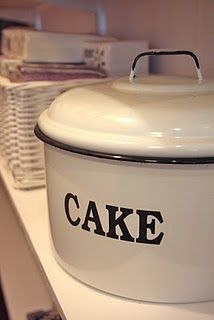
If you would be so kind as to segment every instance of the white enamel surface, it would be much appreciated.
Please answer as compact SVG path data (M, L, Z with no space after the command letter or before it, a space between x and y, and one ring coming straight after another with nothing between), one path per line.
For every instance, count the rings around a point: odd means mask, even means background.
M73 89L59 96L49 109L42 114L39 120L39 126L44 133L50 137L64 143L81 148L96 151L120 154L145 156L190 157L214 156L214 81L199 81L194 79L157 76L150 76L135 80L131 84L128 78L114 82Z
M214 220L213 208L214 204L213 192L214 188L214 165L150 165L101 160L97 158L80 156L46 145L45 147L49 208L52 237L58 261L73 276L90 285L106 292L121 296L144 301L167 302L193 302L206 301L214 299L214 234L213 230ZM104 230L108 232L108 216L105 208L106 204L129 208L147 210L160 211L164 221L163 223L156 223L155 235L164 232L164 236L160 245L155 245L124 241L94 234L94 222L89 222L90 232L81 229L89 199L96 203L101 222ZM65 195L70 192L78 197L80 209L76 208L71 201L71 209L73 219L80 217L81 222L76 228L69 223L64 210L64 201ZM131 234L136 238L139 228L135 213L125 220ZM148 230L148 238L154 237Z
M56 263L50 246L48 212L47 207L46 190L43 188L32 190L24 191L13 189L8 173L0 161L0 168L1 178L7 191L14 209L14 218L22 231L29 246L32 251L32 259L36 257L36 263L40 267L40 271L56 306L60 313L63 319L84 320L134 320L160 320L160 314L162 319L167 320L179 320L183 319L194 320L213 320L214 314L214 301L201 303L181 304L166 304L148 303L131 300L108 294L88 286L75 279L66 272ZM23 272L19 274L23 276ZM32 207L32 200L34 204Z

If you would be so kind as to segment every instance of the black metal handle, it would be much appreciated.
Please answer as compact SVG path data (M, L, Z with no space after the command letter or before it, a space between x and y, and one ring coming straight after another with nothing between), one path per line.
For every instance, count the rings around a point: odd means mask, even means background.
M200 65L199 61L197 57L193 52L185 50L167 50L154 49L138 54L135 58L132 65L131 70L129 77L130 82L132 82L135 77L136 77L135 72L136 65L139 59L146 56L165 55L188 55L193 58L195 65L197 73L198 79L200 81L204 80L203 79L200 67Z

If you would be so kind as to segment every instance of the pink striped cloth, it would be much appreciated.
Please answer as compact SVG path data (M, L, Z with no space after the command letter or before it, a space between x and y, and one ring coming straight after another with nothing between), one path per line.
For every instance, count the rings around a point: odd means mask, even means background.
M2 76L7 77L10 81L15 82L40 81L56 81L78 79L82 79L87 78L85 79L96 78L104 78L107 76L105 71L95 68L88 67L84 64L78 64L48 63L28 63L19 61L11 60L6 60L6 67L2 68L1 69Z

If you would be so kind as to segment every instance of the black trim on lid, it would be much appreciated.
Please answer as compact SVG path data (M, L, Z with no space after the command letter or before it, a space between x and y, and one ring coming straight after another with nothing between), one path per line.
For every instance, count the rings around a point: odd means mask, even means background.
M62 143L51 138L46 135L42 132L37 124L34 130L35 135L41 140L47 144L63 150L83 155L96 157L101 158L114 160L118 161L137 162L155 164L184 164L188 165L193 164L207 164L214 163L214 157L200 157L190 158L184 157L186 158L176 157L161 157L137 156L125 155L106 153L79 148L74 146Z

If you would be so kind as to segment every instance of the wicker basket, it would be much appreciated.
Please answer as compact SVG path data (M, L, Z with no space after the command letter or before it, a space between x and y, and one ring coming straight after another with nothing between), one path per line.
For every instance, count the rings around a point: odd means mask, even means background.
M21 189L40 187L45 185L44 155L43 148L43 144L34 136L34 128L39 116L42 111L48 107L57 95L70 88L97 82L102 81L97 79L84 79L54 82L44 82L12 83L6 78L0 77L0 151L2 158L6 161L11 173L15 187Z

